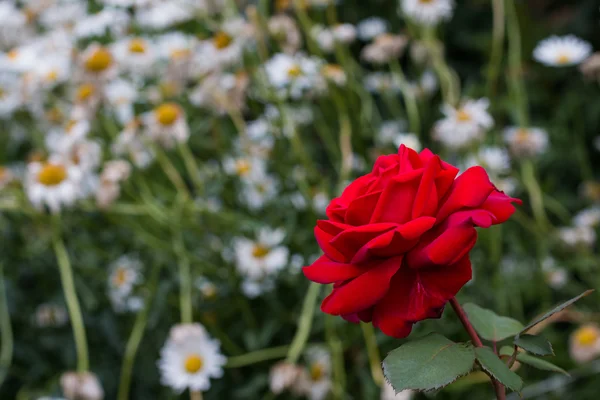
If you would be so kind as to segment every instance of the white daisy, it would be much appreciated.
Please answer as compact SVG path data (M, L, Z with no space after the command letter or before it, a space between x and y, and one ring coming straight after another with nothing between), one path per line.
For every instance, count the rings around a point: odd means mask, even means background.
M399 93L401 87L400 83L392 74L379 71L366 74L364 80L364 84L366 88L369 92L376 93L384 93L388 92L393 93Z
M559 289L565 286L568 281L569 276L567 270L563 268L556 265L556 261L550 257L546 257L542 262L542 270L547 281L548 285L554 289Z
M240 157L236 158L230 157L226 157L223 161L223 168L228 175L234 175L243 180L251 180L253 176L260 176L266 172L266 163L265 159L257 157Z
M148 29L161 30L182 22L193 19L195 15L193 9L192 2L179 0L163 1L154 2L148 7L138 9L135 16L137 23L143 28Z
M240 237L234 239L233 245L235 256L236 267L239 273L245 277L257 280L274 275L286 266L288 261L289 251L286 246L280 245L285 237L285 231L282 229L271 230L273 229L264 228L259 231L257 240Z
M210 387L210 379L223 377L223 368L227 359L221 354L219 341L210 338L202 325L197 324L183 324L175 326L171 329L170 335L161 351L161 357L158 364L161 374L161 383L179 392L189 389L191 391L207 391Z
M143 169L149 166L154 159L154 154L141 137L140 128L140 122L136 119L132 119L119 134L111 146L111 151L114 156L120 157L122 156L129 157L135 166Z
M582 62L591 54L592 48L588 42L584 41L573 35L561 36L552 36L541 41L536 47L533 52L533 57L539 62L547 66L552 66L556 67L576 65Z
M278 395L293 386L302 373L302 368L296 365L284 361L276 364L271 367L269 375L269 385L270 389L274 394Z
M580 226L590 227L594 228L600 225L600 206L592 206L577 213L573 219L574 226L582 227Z
M476 154L471 154L465 162L463 170L465 170L470 167L478 165L483 167L493 175L500 175L509 172L510 168L510 157L506 149L492 146L485 146L480 148Z
M247 74L243 73L234 74L228 73L213 73L208 76L203 78L199 84L190 92L189 97L192 104L209 109L221 115L234 110L240 111L244 109L246 104L246 90L249 84L249 79Z
M32 71L32 75L36 82L38 84L45 89L51 89L60 84L65 82L70 78L71 70L71 61L69 56L59 53L52 53L47 54L41 58Z
M280 96L284 96L288 95L294 99L298 99L305 93L311 91L318 91L324 87L324 81L320 72L323 63L320 59L299 54L292 56L282 53L278 53L265 63L264 67L268 81L277 91Z
M27 174L25 182L25 189L28 197L33 206L39 209L47 206L51 212L57 213L65 206L72 206L78 199L82 197L82 183L83 175L80 169L64 161L63 157L51 156L47 162L31 162L27 167Z
M28 9L32 15L40 14L37 18L41 25L50 30L53 29L59 29L72 30L75 21L79 21L85 19L87 15L87 4L79 1L62 1L58 2L36 1L30 1L28 5ZM36 6L40 8L39 10L35 10Z
M406 130L406 121L402 120L390 120L386 121L383 121L378 130L375 137L376 141L381 145L389 145L393 144L397 136Z
M596 233L594 229L588 226L578 226L574 227L565 227L558 229L558 236L561 241L566 245L570 247L584 246L589 247L593 246L596 240Z
M27 17L24 12L9 1L4 2L0 2L0 48L9 48L23 42L23 39L28 37Z
M115 77L117 73L117 66L113 55L110 49L95 43L91 45L81 54L80 58L81 70L84 76L94 81L95 82L109 80Z
M574 361L581 363L585 363L594 359L600 355L600 329L597 324L589 323L581 326L571 334L569 342L569 352Z
M503 132L504 139L514 156L521 157L531 157L536 156L545 152L549 144L548 135L546 131L540 128L532 127L527 128L513 127L509 127Z
M480 140L485 132L493 126L493 120L487 110L489 106L489 101L484 98L477 100L465 100L460 107L456 108L446 104L441 108L446 117L436 123L434 129L434 138L450 148L455 149L463 148L475 141Z
M145 75L151 72L157 57L157 52L154 43L149 38L143 37L127 37L115 42L111 47L113 53L119 65L130 72L135 76L141 74Z
M307 369L305 369L297 381L295 387L295 391L306 396L310 400L324 400L332 388L331 371L332 365L331 360L331 356L327 349L320 347L312 347L306 350L305 356L307 361Z
M182 107L175 103L163 103L153 110L142 115L142 120L146 129L146 134L151 140L155 141L165 148L171 148L177 143L183 143L187 141L189 137L189 129L186 121L186 117Z
M284 14L278 14L271 17L268 22L268 27L269 33L278 44L283 51L288 54L295 54L302 45L302 36L295 20Z
M81 38L100 37L104 35L108 32L117 37L121 36L126 30L129 25L130 16L125 10L107 7L95 14L88 15L82 18L77 19L73 31L74 37Z
M12 74L0 73L0 118L10 117L16 110L22 106L23 102L23 97L20 90L19 85L20 78Z
M85 139L90 131L90 122L86 119L70 119L65 125L64 127L57 128L50 130L46 138L46 147L52 152L63 154L69 153L75 144Z
M242 190L238 193L238 200L252 210L257 210L261 209L269 202L276 198L278 193L279 183L278 179L272 175L264 172L260 173L251 173L248 178L243 181Z
M134 117L133 103L137 100L139 95L136 86L132 83L123 79L115 79L107 84L104 88L104 94L108 103L113 109L120 123L125 124L132 120Z
M402 0L401 7L404 14L416 22L425 25L435 25L441 21L450 19L452 16L454 5L454 0Z
M384 19L377 17L371 17L366 19L359 22L357 26L357 33L359 38L364 41L369 41L377 36L387 32L388 27L387 23Z
M379 65L384 64L394 59L398 59L401 55L408 43L408 38L404 35L396 35L385 33L378 36L373 40L375 41L362 49L361 58L373 64Z
M134 286L140 283L143 279L141 272L143 266L141 262L138 258L128 255L124 255L115 261L109 266L108 289L109 298L116 312L122 312L128 310L128 305L133 292Z

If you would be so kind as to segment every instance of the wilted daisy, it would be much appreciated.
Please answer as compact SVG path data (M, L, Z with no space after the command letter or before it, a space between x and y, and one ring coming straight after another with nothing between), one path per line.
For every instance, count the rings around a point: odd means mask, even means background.
M163 103L152 110L142 115L142 120L146 129L146 133L149 138L166 148L171 148L177 143L183 143L187 141L189 136L189 131L184 112L182 107L175 103Z
M303 370L300 366L283 361L276 364L271 367L269 375L269 387L272 392L277 395L292 387L303 372Z
M324 400L328 394L332 387L331 374L331 355L324 347L311 347L306 352L307 368L302 373L295 386L295 391L306 396L309 400Z
M189 94L189 98L193 105L209 109L218 114L225 114L232 111L240 111L244 109L246 105L246 93L249 83L249 78L247 74L242 72L237 74L217 72L204 77L201 81Z
M60 377L60 382L63 393L66 399L71 400L102 400L104 397L104 392L100 382L95 374L88 372L66 372Z
M333 83L338 86L344 86L347 81L347 76L344 70L340 65L336 64L326 64L322 69L322 74L328 81Z
M132 119L119 134L111 146L111 150L114 156L119 157L129 157L135 166L142 169L148 167L154 159L154 154L142 139L140 129L140 122L136 119Z
M294 99L300 98L304 93L322 89L324 81L320 73L322 63L320 59L299 54L291 56L283 53L278 53L265 63L265 69L267 78L269 82L277 91L279 95L284 96L288 95Z
M579 363L584 363L593 360L600 355L600 328L595 324L586 324L581 326L571 334L569 342L569 352L573 360Z
M361 21L357 25L357 34L359 38L364 41L369 41L379 35L386 32L388 28L387 23L384 19L377 17L370 17Z
M64 207L68 207L73 205L75 201L82 197L82 180L83 176L82 172L78 167L66 162L60 157L52 156L48 161L42 162L31 162L27 167L27 173L25 183L25 189L28 197L33 206L39 209L43 209L45 205L53 213L57 213Z
M380 400L410 400L414 397L414 392L410 390L404 390L398 393L396 391L387 380L383 384Z
M434 129L434 138L450 148L454 149L458 149L466 147L474 141L480 140L485 132L493 126L493 120L487 110L489 106L489 101L484 98L477 100L466 100L457 109L447 104L442 107L442 111L446 117L436 123Z
M580 66L580 70L584 76L590 79L600 79L600 52L595 52L584 61ZM600 149L600 146L595 146L599 149Z
M557 266L555 259L550 257L546 257L542 262L542 270L548 285L554 289L559 289L565 286L568 281L568 273L566 269L561 267Z
M0 190L1 190L8 186L15 178L14 174L9 167L0 166Z
M223 377L223 368L227 359L220 353L220 341L210 338L202 325L196 324L181 324L173 327L167 340L161 351L161 357L158 363L161 375L161 383L172 388L178 392L188 389L192 391L207 391L210 387L210 379Z
M552 36L541 41L534 50L533 55L536 60L544 65L558 67L575 65L580 63L590 55L592 50L591 46L588 42L584 41L573 35L561 36Z
M544 153L549 144L547 132L540 128L531 127L527 128L513 127L509 127L503 132L504 139L513 154L518 157L532 157Z
M259 283L273 276L286 266L288 261L289 251L286 246L280 245L285 237L285 231L281 229L271 230L273 229L263 228L259 232L256 240L240 237L234 239L233 245L236 267L239 273L250 280Z
M284 53L293 54L302 46L302 36L295 20L284 14L278 14L270 18L268 22L268 27L269 33L278 44Z
M114 309L118 312L123 312L128 310L135 311L139 309L140 303L139 298L132 296L135 285L140 283L143 278L141 273L142 267L141 261L137 258L127 255L121 257L110 265L109 269L108 286L108 295Z
M593 246L596 240L596 233L594 229L588 226L576 226L574 227L565 227L558 229L558 236L561 241L566 245L570 247L575 247L580 246L589 247Z
M408 38L404 35L396 35L385 33L376 37L373 43L370 44L364 48L361 54L361 58L371 63L380 65L400 57L408 42Z
M469 156L465 162L464 168L465 170L470 167L478 165L483 167L493 175L500 175L509 172L510 168L510 157L506 149L493 146L483 146L476 153Z
M63 326L67 322L69 317L67 312L64 306L52 303L44 303L39 305L36 309L34 316L35 324L39 327L43 328L48 327L54 327Z
M107 208L119 198L121 191L121 182L127 180L131 173L131 166L126 160L112 160L105 163L102 171L100 175L100 181L96 193L96 204L102 209Z
M454 0L402 0L401 7L404 14L416 22L425 25L435 25L441 21L450 19L452 16L454 5Z

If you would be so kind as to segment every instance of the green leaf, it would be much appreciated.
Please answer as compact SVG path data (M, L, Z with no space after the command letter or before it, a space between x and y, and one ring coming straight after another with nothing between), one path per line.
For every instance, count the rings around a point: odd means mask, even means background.
M514 344L530 353L540 356L554 355L553 349L551 344L544 336L538 335L532 335L526 334L522 336L517 336L514 341Z
M569 376L568 372L561 368L551 363L546 360L535 357L527 354L523 352L519 352L517 355L516 360L533 367L538 369L555 372L561 373ZM508 346L501 347L500 353L502 356L506 356L510 357L513 353L513 348Z
M479 347L474 349L478 361L483 369L505 386L517 392L521 390L523 385L523 381L517 374L510 370L506 364L488 347Z
M507 317L499 316L492 311L482 308L475 304L471 303L467 303L463 307L468 316L471 323L475 329L483 339L494 341L499 341L517 334L523 329L523 325L518 321Z
M396 391L410 389L423 391L439 389L453 382L459 377L467 374L472 370L475 359L473 348L470 344L452 342L443 336L436 333L432 333L421 338L406 343L388 354L383 363L383 370L387 379Z
M575 302L595 291L592 289L585 292L576 297L571 299L566 302L561 304L537 319L532 322L524 328L519 333L519 335L527 331L536 325L550 317L555 314L561 311Z
M561 368L551 363L546 360L536 357L530 355L525 353L518 353L516 359L524 364L529 365L538 369L549 371L558 372L569 376L568 372Z

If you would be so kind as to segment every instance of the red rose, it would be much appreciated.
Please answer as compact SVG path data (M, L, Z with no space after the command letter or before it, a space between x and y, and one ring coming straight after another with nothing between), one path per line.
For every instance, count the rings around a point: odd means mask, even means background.
M442 160L426 148L420 154L402 145L397 154L378 157L371 173L354 180L327 208L328 220L319 220L315 229L316 239L325 254L302 271L309 280L324 284L333 283L333 291L322 303L322 311L342 317L353 322L371 322L389 336L406 337L411 331L413 324L427 318L439 318L444 306L472 277L469 253L477 239L476 226L486 228L506 221L514 212L513 201L520 204L520 200L511 198L496 189L482 167L471 167L456 179L458 169Z

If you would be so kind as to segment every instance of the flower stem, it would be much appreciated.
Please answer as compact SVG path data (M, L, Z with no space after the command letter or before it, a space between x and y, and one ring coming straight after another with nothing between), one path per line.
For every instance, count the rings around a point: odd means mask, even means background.
M367 353L369 358L371 372L373 379L377 386L381 387L384 383L384 379L381 366L381 357L379 351L375 334L372 324L366 323L360 323L365 341L367 349Z
M505 19L504 0L492 0L493 16L492 48L490 58L488 69L487 90L488 97L491 98L495 95L497 82L498 77L502 61L504 37L505 37Z
M190 400L201 400L203 399L202 392L198 391L194 391L190 390Z
M143 310L137 315L132 332L127 342L122 366L117 400L125 400L129 399L129 394L132 371L136 355L146 327L152 301L158 282L159 274L161 269L160 264L156 264L152 270L150 280Z
M226 368L237 368L246 366L254 364L260 362L285 357L288 353L290 347L289 345L263 349L248 353L238 356L232 357L228 357Z
M174 250L177 256L179 269L180 293L180 301L181 323L193 323L192 300L192 287L190 266L190 262L185 250L182 231L180 231L175 233L173 244Z
M469 335L472 341L476 347L484 347L482 342L475 330L471 324L466 314L454 296L450 300L451 305L465 329ZM495 390L497 399L500 400L505 400L506 398L505 387L498 381L492 376L488 374L489 375Z
M0 263L0 329L2 342L0 352L0 386L2 385L12 362L13 352L13 335L7 299L5 286L4 282L3 265Z
M287 356L287 362L295 364L302 353L308 339L310 333L316 304L320 293L321 285L313 282L309 287L303 303L302 312L298 324L298 329L296 333Z
M201 194L203 191L203 183L201 179L201 174L198 165L192 152L187 142L179 144L179 150L192 181L194 183L197 194Z
M55 222L53 238L53 246L58 263L61 280L73 331L77 354L77 372L86 372L89 368L89 363L87 341L83 319L79 303L76 292L71 263L60 231L60 223L57 218Z

